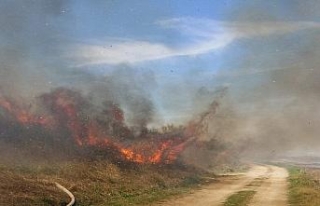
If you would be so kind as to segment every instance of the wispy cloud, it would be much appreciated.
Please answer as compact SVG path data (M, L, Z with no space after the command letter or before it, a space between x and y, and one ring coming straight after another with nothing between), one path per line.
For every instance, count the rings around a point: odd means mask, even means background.
M320 23L316 22L297 21L293 22L238 22L234 21L232 22L218 21L207 19L185 18L172 18L174 19L163 20L156 23L165 28L175 29L189 34L198 37L209 38L216 34L223 34L227 33L231 34L236 38L241 38L255 36L259 36L292 32L299 30L305 29L316 28L320 28Z
M189 41L184 43L182 47L172 47L163 43L146 41L128 40L103 42L100 44L78 44L72 46L72 51L69 51L68 57L77 62L77 66L81 66L101 64L109 64L134 63L180 56L192 56L211 52L225 47L234 41L239 39L270 35L290 33L300 30L307 29L320 28L320 23L314 22L232 22L216 21L208 19L184 18L175 18L156 22L157 25L163 29L172 29L188 37Z

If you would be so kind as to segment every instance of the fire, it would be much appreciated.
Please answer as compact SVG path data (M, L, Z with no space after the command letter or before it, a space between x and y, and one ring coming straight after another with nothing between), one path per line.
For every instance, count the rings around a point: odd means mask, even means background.
M168 159L166 158L165 151L170 149L170 145L171 146L169 141L167 141L160 144L159 148L153 150L150 148L148 148L149 150L148 149L149 152L152 151L152 153L148 155L141 152L139 152L144 150L142 149L147 149L145 148L140 149L128 148L121 148L120 151L124 156L127 160L132 161L138 163L150 163L154 164L163 162L167 162L169 163Z
M2 97L0 97L0 107L1 107L5 110L11 115L20 123L24 125L41 125L49 128L50 127L54 124L53 119L49 117L39 116L33 115L32 113L25 109L19 107L15 105L10 101L9 100Z
M42 126L49 126L59 132L60 128L64 131L68 131L68 133L78 147L95 147L108 149L112 148L119 152L123 159L133 162L138 163L156 164L161 163L173 163L191 140L191 132L187 131L176 137L168 137L166 132L162 133L158 132L154 134L146 133L147 137L137 140L132 138L134 133L124 123L125 117L121 108L116 103L106 103L106 109L101 111L102 120L92 114L89 115L86 109L89 105L79 93L67 89L59 88L50 93L39 96L45 106L51 113L38 116L33 114L29 110L19 107L11 101L0 96L0 106L18 122L22 125L36 124Z
M14 111L13 110L12 104L7 100L5 99L0 99L0 103L1 107L2 107L10 112Z
M119 150L121 151L120 152L129 160L135 160L139 162L140 162L140 159L135 157L136 156L133 151L132 151L128 149L123 148Z

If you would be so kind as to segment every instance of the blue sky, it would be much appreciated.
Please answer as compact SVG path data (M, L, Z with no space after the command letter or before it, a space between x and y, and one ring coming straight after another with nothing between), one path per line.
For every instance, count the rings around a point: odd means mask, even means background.
M182 72L186 70L205 69L214 73L218 70L239 66L235 64L241 61L242 56L253 41L257 42L262 39L276 37L284 37L304 30L317 29L319 25L316 20L304 15L298 15L294 12L298 9L290 9L290 4L298 7L298 3L289 3L289 1L278 3L259 1L200 1L160 1L132 1L124 3L120 1L98 1L94 3L85 1L70 1L62 15L65 15L64 22L58 22L60 29L65 25L65 44L63 50L70 66L82 68L87 67L92 69L99 68L105 69L120 64L128 64L134 67L156 67L155 69L165 72L175 68ZM226 60L225 56L233 57L233 61ZM239 45L245 41L250 42L246 45Z
M187 116L191 113L193 96L199 88L204 86L212 90L220 86L226 86L233 87L232 92L236 95L240 93L238 88L254 88L262 82L271 80L265 78L262 74L266 72L284 68L295 63L296 56L300 54L305 43L303 37L311 31L317 31L320 27L318 20L320 15L309 14L310 9L314 10L319 4L309 5L296 1L232 1L132 1L124 3L123 1L104 1L94 4L83 1L74 1L69 12L74 26L69 34L67 43L70 47L66 55L70 60L71 67L107 74L116 67L123 64L138 70L152 70L155 74L158 87L152 92L154 100L158 108L169 121L175 121L183 115Z
M1 59L2 64L9 65L13 72L15 67L28 72L29 80L14 88L24 91L28 88L28 94L41 89L46 90L54 85L75 85L82 81L82 72L97 76L107 76L115 70L124 67L135 70L138 75L148 71L152 72L156 86L152 86L150 94L160 114L166 122L178 121L189 116L193 105L192 101L199 88L205 87L212 91L219 87L228 86L232 95L250 97L242 92L243 88L247 91L273 81L270 72L286 69L298 64L310 68L314 66L314 57L300 59L301 54L308 54L319 50L320 46L316 43L320 28L320 4L313 0L307 2L296 0L273 1L253 0L223 0L219 1L173 0L156 1L138 0L123 1L103 0L88 1L84 0L52 0L42 1L38 0L28 1L17 0L0 2L2 32L0 34L0 46L3 52ZM19 71L11 76L17 78ZM13 53L15 57L8 64ZM239 97L236 101L246 101ZM8 75L4 70L1 76ZM21 82L25 75L21 75Z

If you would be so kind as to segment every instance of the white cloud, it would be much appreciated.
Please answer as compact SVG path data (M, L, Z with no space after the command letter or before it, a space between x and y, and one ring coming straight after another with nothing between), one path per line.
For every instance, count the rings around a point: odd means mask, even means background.
M186 46L175 48L163 43L157 43L145 41L128 40L116 41L109 41L98 45L88 44L82 44L74 45L68 56L77 62L77 66L81 66L99 64L110 64L133 63L179 56L192 56L207 53L219 49L224 48L237 39L278 34L283 34L305 29L320 28L320 24L315 22L230 22L216 21L208 19L182 18L176 18L156 22L162 29L173 29L189 37L190 41L185 43Z
M86 65L95 64L117 64L121 63L128 62L132 63L140 61L151 60L164 58L171 54L172 50L164 45L160 44L146 42L140 41L127 41L123 42L109 42L105 44L107 46L99 45L83 45L79 44L74 46L73 48L76 52L75 55L76 60L82 62ZM71 54L71 56L75 54Z
M175 18L173 19L165 20L157 22L160 26L165 28L169 28L178 30L196 36L200 37L209 38L215 34L220 34L231 33L236 38L242 38L254 36L259 36L275 34L279 34L297 31L298 30L314 28L320 28L320 23L314 22L298 22L241 22L230 22L218 21L206 19L184 18Z

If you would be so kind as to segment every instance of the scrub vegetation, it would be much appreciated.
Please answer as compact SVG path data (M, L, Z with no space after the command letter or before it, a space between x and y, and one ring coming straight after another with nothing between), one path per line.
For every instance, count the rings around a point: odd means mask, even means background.
M307 169L296 167L289 167L288 170L290 175L289 178L289 204L293 206L316 206L320 205L320 184L319 180L320 174L320 170L318 169Z
M65 194L55 187L54 182L58 182L66 187L75 195L77 204L82 206L91 205L142 205L147 204L167 198L169 196L186 193L192 188L204 182L200 177L202 175L208 176L212 175L195 169L182 166L172 165L155 165L117 164L107 162L95 161L93 162L69 162L48 166L28 166L14 167L4 166L0 167L0 203L6 205L65 205L69 200Z

